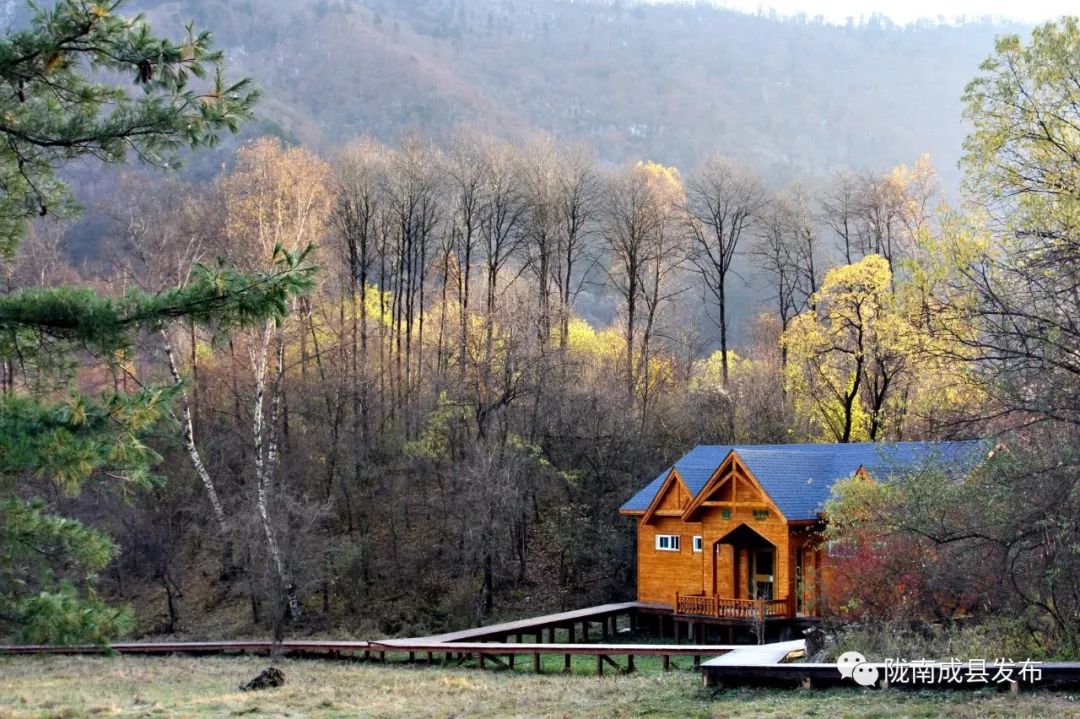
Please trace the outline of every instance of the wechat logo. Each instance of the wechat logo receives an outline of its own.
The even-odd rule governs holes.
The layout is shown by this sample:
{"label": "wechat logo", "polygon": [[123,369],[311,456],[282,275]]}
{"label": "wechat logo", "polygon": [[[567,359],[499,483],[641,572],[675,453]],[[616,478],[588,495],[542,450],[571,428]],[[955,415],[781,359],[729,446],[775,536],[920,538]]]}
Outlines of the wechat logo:
{"label": "wechat logo", "polygon": [[879,672],[877,668],[867,662],[865,657],[860,652],[850,651],[842,654],[837,661],[837,667],[843,679],[850,678],[857,684],[864,687],[871,687],[879,680]]}

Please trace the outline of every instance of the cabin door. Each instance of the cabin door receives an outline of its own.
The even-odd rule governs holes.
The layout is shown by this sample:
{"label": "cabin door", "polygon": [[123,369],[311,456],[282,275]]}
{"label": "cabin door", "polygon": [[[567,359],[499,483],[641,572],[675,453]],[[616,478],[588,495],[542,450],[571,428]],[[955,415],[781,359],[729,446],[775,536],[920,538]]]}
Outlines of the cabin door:
{"label": "cabin door", "polygon": [[749,577],[748,586],[750,599],[772,599],[774,595],[774,548],[758,548],[750,551],[749,562]]}

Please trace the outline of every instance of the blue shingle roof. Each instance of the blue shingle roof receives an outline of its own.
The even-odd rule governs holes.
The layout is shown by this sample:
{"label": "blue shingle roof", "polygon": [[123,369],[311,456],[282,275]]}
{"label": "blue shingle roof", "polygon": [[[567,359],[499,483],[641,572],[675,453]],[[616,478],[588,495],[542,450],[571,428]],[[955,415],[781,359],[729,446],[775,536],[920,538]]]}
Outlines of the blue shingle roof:
{"label": "blue shingle roof", "polygon": [[[917,470],[934,463],[955,469],[958,474],[966,473],[984,454],[983,441],[822,444],[748,445],[698,445],[673,465],[695,498],[732,450],[736,453],[788,520],[816,519],[830,495],[833,484],[838,480],[850,477],[862,466],[879,481],[903,471]],[[623,511],[646,511],[672,468],[669,467],[622,506]]]}

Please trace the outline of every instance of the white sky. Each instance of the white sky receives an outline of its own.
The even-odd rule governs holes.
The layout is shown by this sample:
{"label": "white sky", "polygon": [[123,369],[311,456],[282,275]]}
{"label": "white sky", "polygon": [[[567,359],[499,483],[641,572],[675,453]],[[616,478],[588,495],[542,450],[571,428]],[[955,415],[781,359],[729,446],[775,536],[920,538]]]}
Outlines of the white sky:
{"label": "white sky", "polygon": [[941,18],[949,22],[961,16],[975,18],[989,15],[1029,23],[1039,23],[1068,14],[1080,14],[1080,2],[1074,0],[773,0],[712,0],[717,5],[752,13],[762,10],[775,9],[780,15],[793,15],[803,11],[809,18],[821,14],[827,21],[842,24],[850,17],[870,16],[875,13],[886,15],[899,25],[923,18],[934,20]]}

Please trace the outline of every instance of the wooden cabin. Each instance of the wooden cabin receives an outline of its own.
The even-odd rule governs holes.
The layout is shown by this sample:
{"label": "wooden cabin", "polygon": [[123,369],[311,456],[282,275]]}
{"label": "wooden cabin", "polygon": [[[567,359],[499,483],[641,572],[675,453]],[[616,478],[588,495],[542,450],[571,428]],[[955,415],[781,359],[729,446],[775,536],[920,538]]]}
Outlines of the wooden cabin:
{"label": "wooden cabin", "polygon": [[790,445],[697,446],[620,507],[620,514],[637,518],[638,601],[669,605],[676,615],[753,620],[816,616],[824,582],[822,531],[825,525],[822,511],[835,482],[859,473],[878,480],[916,471],[933,463],[948,467],[969,467],[981,443],[975,442],[927,442]]}

